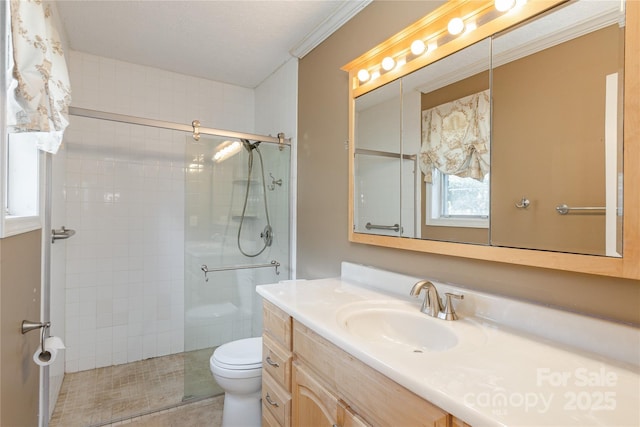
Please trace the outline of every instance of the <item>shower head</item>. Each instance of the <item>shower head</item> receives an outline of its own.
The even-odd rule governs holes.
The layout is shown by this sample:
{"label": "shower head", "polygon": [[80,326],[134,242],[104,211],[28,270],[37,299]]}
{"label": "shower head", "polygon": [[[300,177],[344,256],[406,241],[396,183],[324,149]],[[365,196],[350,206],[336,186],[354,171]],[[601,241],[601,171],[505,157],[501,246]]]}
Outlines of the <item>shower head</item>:
{"label": "shower head", "polygon": [[250,152],[258,147],[258,145],[262,142],[258,141],[252,143],[249,140],[243,139],[242,142],[245,149],[249,152]]}

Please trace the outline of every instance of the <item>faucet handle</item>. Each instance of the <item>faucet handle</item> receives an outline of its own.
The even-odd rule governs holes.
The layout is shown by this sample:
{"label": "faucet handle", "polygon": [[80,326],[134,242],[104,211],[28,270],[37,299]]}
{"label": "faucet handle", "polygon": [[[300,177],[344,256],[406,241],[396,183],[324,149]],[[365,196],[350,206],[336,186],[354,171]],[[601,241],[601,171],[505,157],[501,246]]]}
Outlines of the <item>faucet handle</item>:
{"label": "faucet handle", "polygon": [[459,294],[455,294],[446,292],[445,295],[445,299],[444,310],[438,314],[438,318],[446,320],[457,320],[458,316],[455,312],[452,302],[452,298],[463,299],[465,295]]}

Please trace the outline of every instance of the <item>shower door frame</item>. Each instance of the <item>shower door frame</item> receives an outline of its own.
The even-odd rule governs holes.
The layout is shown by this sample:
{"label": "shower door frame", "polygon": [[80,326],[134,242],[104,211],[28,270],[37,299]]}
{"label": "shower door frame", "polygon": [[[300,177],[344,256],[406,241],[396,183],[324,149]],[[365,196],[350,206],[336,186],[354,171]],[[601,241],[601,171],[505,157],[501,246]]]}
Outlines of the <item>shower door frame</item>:
{"label": "shower door frame", "polygon": [[199,122],[196,120],[190,125],[126,115],[95,110],[73,107],[69,107],[69,114],[75,116],[98,119],[159,128],[189,132],[193,132],[194,139],[198,139],[198,134],[252,140],[283,145],[291,145],[291,138],[280,138],[271,136],[225,130],[212,128],[200,127]]}

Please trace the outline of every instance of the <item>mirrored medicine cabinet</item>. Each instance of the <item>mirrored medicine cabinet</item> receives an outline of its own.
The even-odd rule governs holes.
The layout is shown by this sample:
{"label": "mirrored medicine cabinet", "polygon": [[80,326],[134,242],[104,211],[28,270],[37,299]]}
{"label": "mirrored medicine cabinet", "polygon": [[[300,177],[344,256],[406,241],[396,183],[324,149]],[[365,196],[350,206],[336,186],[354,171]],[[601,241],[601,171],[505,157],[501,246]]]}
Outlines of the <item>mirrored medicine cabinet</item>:
{"label": "mirrored medicine cabinet", "polygon": [[[354,242],[447,255],[602,275],[640,279],[640,192],[639,107],[639,5],[634,2],[551,1],[515,2],[513,10],[497,11],[494,1],[450,1],[390,39],[343,67],[350,79],[350,126],[349,239]],[[461,33],[455,35],[447,28],[460,17]]]}

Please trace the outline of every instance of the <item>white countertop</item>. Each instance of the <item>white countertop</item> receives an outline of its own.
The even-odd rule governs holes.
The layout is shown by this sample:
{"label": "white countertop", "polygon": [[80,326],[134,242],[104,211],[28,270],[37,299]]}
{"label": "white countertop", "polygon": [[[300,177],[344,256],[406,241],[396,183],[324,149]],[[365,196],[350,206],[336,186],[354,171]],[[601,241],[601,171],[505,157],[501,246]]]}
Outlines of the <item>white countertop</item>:
{"label": "white countertop", "polygon": [[[419,311],[420,301],[384,290],[362,286],[347,278],[291,281],[256,287],[259,294],[329,341],[413,392],[473,426],[640,426],[640,370],[637,365],[583,351],[537,337],[465,312],[464,305],[467,298],[457,305],[461,320],[451,321],[429,318],[454,332],[459,338],[459,344],[447,351],[427,351],[416,353],[397,347],[372,343],[351,334],[336,320],[347,305],[369,301],[388,302],[405,306],[412,305]],[[621,326],[625,343],[640,337],[640,332]]]}

